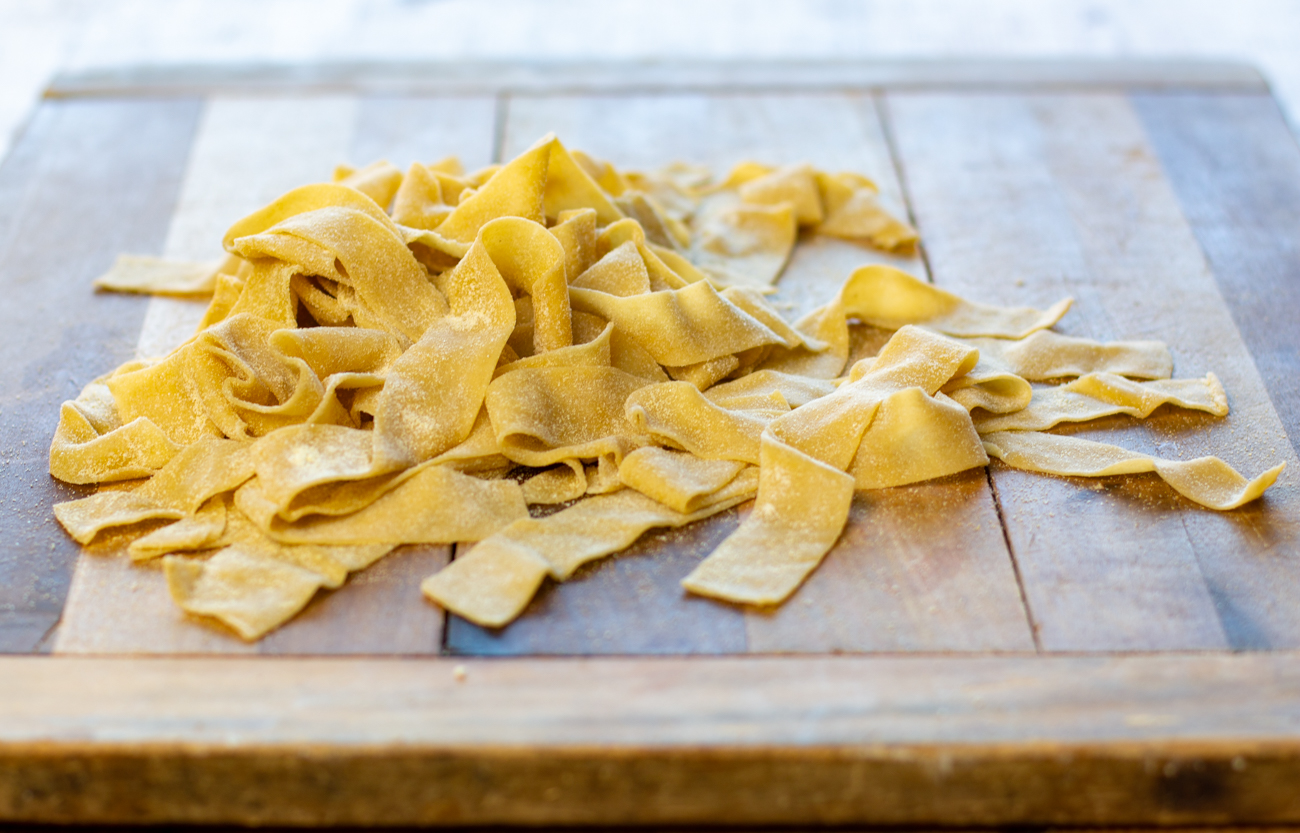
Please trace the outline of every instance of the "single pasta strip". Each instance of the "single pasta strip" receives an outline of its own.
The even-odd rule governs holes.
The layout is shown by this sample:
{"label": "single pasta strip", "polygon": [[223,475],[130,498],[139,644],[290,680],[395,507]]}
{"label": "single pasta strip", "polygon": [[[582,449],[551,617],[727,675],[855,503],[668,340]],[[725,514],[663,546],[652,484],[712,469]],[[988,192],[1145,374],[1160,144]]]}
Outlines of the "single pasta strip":
{"label": "single pasta strip", "polygon": [[86,405],[86,397],[95,395],[91,388],[102,388],[111,406],[113,399],[104,385],[92,385],[76,400],[63,403],[49,454],[49,473],[63,481],[78,484],[107,483],[150,476],[160,469],[180,451],[181,447],[152,421],[145,417],[138,417],[122,425],[114,408],[110,421],[99,421]]}
{"label": "single pasta strip", "polygon": [[89,544],[101,530],[116,526],[126,526],[149,520],[178,520],[186,516],[186,512],[180,508],[161,504],[149,496],[130,491],[102,491],[83,499],[57,504],[54,508],[55,517],[72,538],[82,544]]}
{"label": "single pasta strip", "polygon": [[944,386],[941,391],[970,411],[979,407],[992,414],[1003,414],[1021,411],[1031,403],[1034,391],[1032,385],[1024,378],[1001,368],[995,363],[988,361],[982,352],[979,361],[971,371],[954,379]]}
{"label": "single pasta strip", "polygon": [[790,595],[819,563],[834,544],[848,518],[854,487],[854,478],[764,434],[763,439],[757,503],[741,525],[682,581],[682,586],[690,592],[734,602],[757,605],[778,604]]}
{"label": "single pasta strip", "polygon": [[215,289],[218,272],[224,271],[234,272],[237,266],[229,263],[231,257],[212,262],[193,262],[138,255],[119,255],[110,270],[94,280],[93,285],[98,289],[115,291],[188,297],[211,295]]}
{"label": "single pasta strip", "polygon": [[392,164],[382,159],[358,169],[351,170],[336,168],[334,181],[339,184],[349,186],[369,196],[380,206],[388,206],[392,201],[403,180],[403,173]]}
{"label": "single pasta strip", "polygon": [[144,561],[172,553],[200,550],[216,545],[226,531],[228,510],[224,498],[214,497],[206,502],[194,515],[182,518],[132,541],[127,549],[133,561]]}
{"label": "single pasta strip", "polygon": [[629,547],[646,530],[657,527],[679,527],[722,511],[753,497],[757,477],[740,475],[715,494],[711,502],[689,514],[676,511],[632,489],[592,497],[544,519],[522,519],[484,541],[421,584],[422,593],[445,608],[484,627],[501,627],[519,616],[547,575],[563,581],[583,564]]}
{"label": "single pasta strip", "polygon": [[1164,343],[1156,341],[1130,341],[1102,342],[1066,336],[1049,330],[1039,330],[1019,340],[977,338],[967,339],[968,343],[980,350],[982,360],[999,369],[1020,376],[1029,381],[1036,381],[1104,372],[1139,379],[1167,379],[1172,375],[1173,363],[1169,349]]}
{"label": "single pasta strip", "polygon": [[783,338],[721,295],[707,283],[694,283],[679,290],[648,293],[629,297],[622,297],[579,287],[570,288],[570,302],[575,310],[601,316],[635,339],[662,365],[681,367],[768,344],[786,344]]}
{"label": "single pasta strip", "polygon": [[437,173],[427,166],[415,161],[401,179],[393,201],[392,219],[399,225],[414,229],[432,231],[451,214],[453,207],[447,203],[443,195],[442,182]]}
{"label": "single pasta strip", "polygon": [[847,472],[853,476],[856,489],[876,489],[907,485],[950,475],[987,464],[989,460],[967,410],[940,392],[930,397],[921,387],[910,387],[892,394],[883,400],[873,420],[864,433]]}
{"label": "single pasta strip", "polygon": [[1026,307],[999,307],[968,301],[891,267],[877,265],[859,268],[852,273],[839,294],[846,315],[885,329],[897,329],[908,324],[921,325],[953,337],[992,336],[1002,338],[1022,338],[1056,324],[1070,307],[1072,299],[1066,298],[1044,311]]}
{"label": "single pasta strip", "polygon": [[470,196],[459,201],[456,208],[435,230],[443,238],[466,244],[472,243],[478,235],[480,229],[490,221],[503,217],[518,217],[540,223],[544,221],[544,196],[546,177],[554,136],[548,134],[498,171],[480,188]]}
{"label": "single pasta strip", "polygon": [[[419,464],[444,452],[469,437],[503,348],[516,320],[509,290],[484,245],[477,242],[443,282],[451,313],[429,324],[418,341],[393,363],[377,403],[374,426],[374,464],[380,470]],[[524,222],[508,218],[494,222],[515,224]],[[546,238],[558,249],[560,244],[546,234]],[[489,223],[485,233],[495,226]]]}
{"label": "single pasta strip", "polygon": [[648,381],[611,367],[539,367],[514,370],[495,379],[488,388],[486,406],[502,454],[520,464],[542,467],[574,458],[594,459],[605,454],[623,455],[645,443],[646,439],[624,415],[624,403],[635,391],[648,385]]}
{"label": "single pasta strip", "polygon": [[583,497],[588,491],[588,481],[586,473],[581,463],[574,465],[561,465],[542,471],[522,483],[524,500],[530,505],[542,505],[563,503]]}
{"label": "single pasta strip", "polygon": [[414,474],[363,508],[349,515],[337,516],[305,516],[291,523],[276,516],[276,505],[263,497],[255,479],[235,492],[235,505],[273,540],[293,544],[360,544],[447,543],[481,540],[528,513],[519,484],[506,480],[483,480],[458,472],[447,466],[426,464]]}
{"label": "single pasta strip", "polygon": [[180,608],[192,614],[217,618],[247,640],[255,640],[294,616],[307,604],[324,582],[318,573],[287,562],[228,547],[206,561],[175,555],[164,557],[163,564],[170,594]]}
{"label": "single pasta strip", "polygon": [[776,407],[781,411],[799,407],[833,392],[837,386],[835,382],[779,372],[772,370],[758,370],[737,379],[716,385],[705,392],[705,398],[721,407],[733,409]]}
{"label": "single pasta strip", "polygon": [[1183,496],[1206,507],[1217,510],[1234,509],[1261,496],[1276,480],[1285,467],[1284,463],[1264,472],[1252,480],[1248,480],[1218,457],[1203,457],[1188,461],[1170,461],[1126,450],[1116,446],[1073,437],[1025,431],[986,433],[982,438],[988,454],[1016,468],[1061,476],[1092,477],[1154,472]]}
{"label": "single pasta strip", "polygon": [[[759,490],[754,512],[682,582],[685,588],[698,594],[749,604],[777,604],[792,594],[836,542],[846,522],[858,476],[847,473],[884,403],[896,400],[884,424],[891,440],[922,439],[916,456],[903,452],[894,454],[895,469],[868,452],[861,463],[863,481],[870,483],[899,484],[935,471],[945,474],[987,462],[979,452],[972,453],[975,433],[965,410],[954,403],[935,403],[932,407],[917,405],[916,394],[926,401],[952,378],[968,371],[977,362],[977,352],[966,344],[910,325],[897,331],[873,362],[855,367],[848,383],[770,423],[762,435]],[[918,430],[913,417],[928,412],[927,428]],[[964,442],[943,442],[956,426]]]}
{"label": "single pasta strip", "polygon": [[287,219],[324,208],[340,207],[354,209],[364,213],[394,233],[400,235],[399,227],[373,199],[360,191],[344,185],[323,183],[303,186],[290,191],[266,206],[236,222],[224,235],[222,245],[228,252],[233,249],[237,239],[266,232]]}
{"label": "single pasta strip", "polygon": [[737,476],[746,466],[742,462],[723,460],[705,460],[684,452],[671,451],[651,446],[636,450],[627,456],[619,467],[619,477],[622,483],[684,514],[689,514],[708,502],[710,497]]}
{"label": "single pasta strip", "polygon": [[816,225],[825,220],[825,212],[815,170],[808,162],[781,167],[771,172],[742,182],[737,189],[737,193],[745,202],[766,205],[790,204],[796,219],[801,226]]}
{"label": "single pasta strip", "polygon": [[303,425],[284,428],[254,443],[251,452],[260,488],[265,498],[276,505],[278,513],[290,520],[300,513],[294,511],[298,496],[324,485],[371,479],[381,474],[373,464],[373,432],[335,425]]}
{"label": "single pasta strip", "polygon": [[1096,372],[1060,386],[1035,390],[1032,402],[1022,410],[1013,413],[976,418],[975,426],[982,433],[1019,430],[1040,431],[1064,422],[1081,422],[1117,414],[1146,418],[1158,407],[1167,404],[1181,408],[1203,411],[1219,416],[1228,415],[1228,404],[1226,395],[1217,377],[1211,373],[1202,379],[1134,381],[1112,374]]}
{"label": "single pasta strip", "polygon": [[693,384],[686,382],[670,382],[640,388],[627,397],[625,406],[628,421],[656,442],[685,450],[704,460],[730,460],[758,464],[760,453],[760,437],[767,424],[787,408],[772,410],[727,409],[712,402]]}

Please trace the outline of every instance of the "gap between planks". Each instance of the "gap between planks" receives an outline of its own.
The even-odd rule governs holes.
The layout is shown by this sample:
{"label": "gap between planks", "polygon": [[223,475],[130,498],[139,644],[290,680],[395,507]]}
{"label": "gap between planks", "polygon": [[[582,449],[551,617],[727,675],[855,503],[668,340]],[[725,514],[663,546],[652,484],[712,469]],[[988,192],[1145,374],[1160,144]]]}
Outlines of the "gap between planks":
{"label": "gap between planks", "polygon": [[[1034,650],[1041,653],[1044,649],[1019,563],[1016,556],[991,468],[985,468],[985,476],[1015,579],[1017,589]],[[887,98],[884,94],[878,93],[873,98],[880,120],[883,137],[887,145],[895,176],[902,196],[906,203],[908,219],[915,229],[920,227],[914,206],[914,200],[908,185],[906,169],[899,150]],[[924,276],[929,283],[934,284],[934,274],[925,242],[922,238],[917,245],[917,254],[924,266]]]}

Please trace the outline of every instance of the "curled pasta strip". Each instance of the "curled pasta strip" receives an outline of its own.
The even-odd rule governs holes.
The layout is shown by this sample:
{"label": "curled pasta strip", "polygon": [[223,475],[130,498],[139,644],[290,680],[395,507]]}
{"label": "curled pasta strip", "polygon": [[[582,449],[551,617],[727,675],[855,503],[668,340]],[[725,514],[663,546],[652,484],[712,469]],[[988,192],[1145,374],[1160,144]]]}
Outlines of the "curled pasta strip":
{"label": "curled pasta strip", "polygon": [[1183,496],[1211,509],[1231,510],[1259,497],[1274,483],[1285,467],[1284,462],[1249,480],[1218,457],[1203,457],[1188,461],[1170,461],[1127,450],[1116,446],[1068,436],[1031,432],[996,432],[982,436],[988,454],[1016,468],[1061,476],[1095,477],[1154,472]]}

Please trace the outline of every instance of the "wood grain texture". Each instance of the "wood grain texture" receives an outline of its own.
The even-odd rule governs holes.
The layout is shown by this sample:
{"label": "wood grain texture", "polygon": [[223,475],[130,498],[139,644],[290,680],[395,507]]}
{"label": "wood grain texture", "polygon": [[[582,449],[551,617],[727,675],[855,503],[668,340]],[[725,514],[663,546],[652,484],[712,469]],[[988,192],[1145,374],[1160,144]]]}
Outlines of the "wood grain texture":
{"label": "wood grain texture", "polygon": [[53,520],[52,504],[85,494],[85,490],[61,484],[48,476],[47,452],[62,400],[75,397],[85,383],[129,358],[147,306],[140,298],[94,294],[90,281],[109,266],[118,251],[158,252],[175,202],[200,106],[193,100],[62,102],[44,105],[0,171],[0,332],[0,476],[7,485],[4,510],[0,512],[0,652],[26,652],[38,647],[59,618],[78,550]]}
{"label": "wood grain texture", "polygon": [[[1156,338],[1171,344],[1179,377],[1218,373],[1228,391],[1234,413],[1223,419],[1164,410],[1141,424],[1123,417],[1063,431],[1175,459],[1215,454],[1251,474],[1294,457],[1268,396],[1174,196],[1124,96],[902,96],[890,96],[890,112],[936,283],[966,296],[994,302],[1043,304],[1069,293],[1077,304],[1059,328],[1067,333],[1103,339]],[[1300,495],[1287,478],[1264,499],[1232,512],[1215,513],[1185,501],[1152,475],[1089,481],[1042,477],[994,465],[993,479],[1032,614],[1045,650],[1091,651],[1286,647],[1297,639],[1295,599]]]}
{"label": "wood grain texture", "polygon": [[302,64],[269,64],[165,66],[121,66],[60,73],[52,81],[45,94],[54,97],[280,92],[333,92],[419,94],[517,94],[558,92],[733,91],[888,89],[1081,89],[1190,89],[1265,92],[1267,87],[1259,71],[1244,63],[1203,60],[1082,59],[1076,60],[922,60],[704,60],[676,57],[670,60],[565,61],[506,61],[458,60],[431,62],[322,62]]}
{"label": "wood grain texture", "polygon": [[[977,477],[906,490],[893,490],[861,496],[842,541],[793,599],[775,610],[744,610],[745,638],[718,641],[713,630],[698,629],[677,635],[624,622],[624,606],[608,599],[637,599],[638,610],[666,604],[659,616],[671,620],[701,604],[729,612],[741,610],[683,595],[678,583],[704,553],[693,538],[680,553],[672,536],[656,538],[664,564],[636,569],[619,567],[620,557],[593,566],[584,583],[559,587],[495,639],[461,640],[461,635],[484,633],[452,616],[448,647],[467,653],[659,653],[683,651],[811,652],[881,650],[1032,650],[1033,642],[988,486]],[[859,171],[879,181],[885,203],[903,217],[908,212],[872,98],[862,95],[774,95],[550,96],[513,98],[510,103],[504,143],[507,158],[550,130],[564,141],[626,168],[653,168],[678,159],[706,165],[720,173],[745,158],[776,164],[807,161],[825,169]],[[919,257],[894,257],[845,241],[806,235],[781,279],[774,300],[793,319],[831,299],[855,266],[885,261],[924,276],[925,265]],[[637,591],[647,569],[654,572],[654,594]],[[701,533],[714,544],[721,536]]]}
{"label": "wood grain texture", "polygon": [[1300,248],[1295,244],[1300,223],[1300,149],[1272,97],[1264,95],[1207,96],[1186,94],[1161,96],[1137,95],[1131,98],[1166,176],[1177,195],[1184,214],[1210,264],[1224,300],[1253,359],[1294,450],[1300,449],[1300,325]]}
{"label": "wood grain texture", "polygon": [[260,824],[875,824],[879,825],[1252,824],[1300,822],[1300,798],[1292,788],[1300,772],[1300,655],[1274,653],[1124,657],[879,657],[545,660],[330,660],[13,658],[0,660],[0,742],[0,818],[11,821],[184,822]]}

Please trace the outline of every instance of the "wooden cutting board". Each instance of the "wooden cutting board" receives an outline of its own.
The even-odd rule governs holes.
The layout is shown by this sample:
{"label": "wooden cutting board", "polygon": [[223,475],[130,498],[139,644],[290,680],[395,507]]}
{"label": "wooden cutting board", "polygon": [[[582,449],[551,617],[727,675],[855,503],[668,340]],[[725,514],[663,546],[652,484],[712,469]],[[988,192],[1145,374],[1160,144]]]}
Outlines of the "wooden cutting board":
{"label": "wooden cutting board", "polygon": [[[997,824],[1300,823],[1300,495],[1296,440],[1300,431],[1300,151],[1260,77],[1246,67],[1206,64],[802,64],[348,66],[141,71],[59,78],[0,170],[0,466],[6,493],[0,535],[0,820],[294,824],[829,823],[991,825]],[[632,549],[545,589],[514,625],[491,631],[445,614],[418,595],[418,581],[454,557],[453,547],[407,547],[317,600],[296,620],[253,646],[174,608],[158,570],[130,565],[112,538],[82,551],[57,528],[50,505],[87,492],[50,479],[45,457],[61,401],[132,355],[161,353],[190,333],[202,304],[93,293],[89,283],[122,251],[210,258],[232,220],[343,162],[432,160],[454,152],[472,167],[511,157],[545,132],[627,168],[683,159],[721,169],[746,158],[868,173],[923,235],[917,258],[891,261],[973,300],[1045,306],[1068,293],[1077,300],[1058,330],[1097,339],[1156,338],[1171,344],[1178,376],[1218,374],[1233,407],[1227,419],[1163,409],[1144,422],[1116,417],[1071,432],[1172,459],[1217,454],[1251,476],[1281,460],[1292,466],[1264,499],[1225,514],[1200,509],[1148,474],[1092,481],[1032,475],[997,465],[918,486],[859,493],[843,538],[791,602],[775,610],[745,609],[685,595],[677,582],[739,522],[746,506],[682,531],[648,534]],[[885,257],[851,243],[808,237],[780,282],[776,300],[794,316],[827,300],[854,266]]]}

